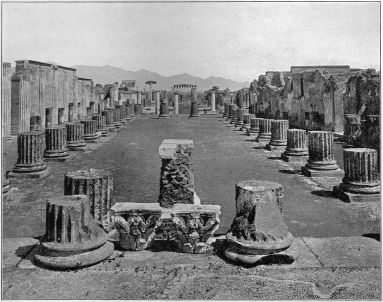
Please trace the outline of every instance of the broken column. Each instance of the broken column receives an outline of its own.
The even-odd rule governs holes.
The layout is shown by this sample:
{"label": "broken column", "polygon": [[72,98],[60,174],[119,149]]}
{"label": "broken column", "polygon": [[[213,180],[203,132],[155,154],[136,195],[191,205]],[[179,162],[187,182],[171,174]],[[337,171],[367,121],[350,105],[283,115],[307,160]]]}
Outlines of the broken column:
{"label": "broken column", "polygon": [[259,134],[259,127],[261,118],[251,118],[250,121],[250,127],[247,132],[248,135],[251,136],[257,137]]}
{"label": "broken column", "polygon": [[74,151],[85,151],[86,149],[86,144],[84,140],[84,124],[83,124],[79,122],[74,122],[72,123],[66,123],[67,135],[67,146],[69,150]]}
{"label": "broken column", "polygon": [[35,131],[29,132],[19,133],[17,139],[17,147],[18,157],[15,166],[12,171],[8,173],[7,177],[19,177],[40,178],[44,177],[48,175],[50,171],[46,166],[43,160],[44,140],[44,135],[42,131]]}
{"label": "broken column", "polygon": [[240,131],[242,127],[244,122],[243,121],[244,113],[245,115],[248,111],[248,110],[243,108],[239,108],[239,110],[237,110],[237,120],[235,126],[235,127],[239,127],[239,129]]}
{"label": "broken column", "polygon": [[246,132],[247,132],[248,129],[250,129],[250,119],[251,117],[255,117],[254,115],[247,113],[245,115],[244,113],[243,120],[243,125],[241,129],[241,131]]}
{"label": "broken column", "polygon": [[191,158],[191,154],[193,150],[193,140],[164,139],[159,149],[159,155],[162,160],[162,164],[160,182],[160,191],[159,202],[162,207],[168,208],[178,203],[187,204],[194,204],[194,177],[193,166]]}
{"label": "broken column", "polygon": [[271,138],[271,124],[272,120],[270,119],[261,119],[259,122],[259,134],[256,140],[256,142],[262,143],[265,144],[269,143],[269,142]]}
{"label": "broken column", "polygon": [[68,153],[67,142],[66,125],[55,125],[57,126],[52,126],[45,129],[45,149],[43,157],[47,160],[61,161],[65,161],[70,158],[70,154]]}
{"label": "broken column", "polygon": [[90,212],[97,222],[101,223],[103,218],[114,204],[112,196],[113,192],[113,179],[111,174],[103,170],[95,169],[91,169],[87,170],[80,170],[66,173],[64,180],[64,195],[76,195],[83,194],[89,196]]}
{"label": "broken column", "polygon": [[178,94],[174,94],[174,114],[179,114],[179,96]]}
{"label": "broken column", "polygon": [[233,120],[234,114],[235,104],[229,104],[228,107],[228,116],[226,120],[230,121],[231,123],[232,118]]}
{"label": "broken column", "polygon": [[333,144],[334,140],[333,133],[329,131],[308,131],[309,153],[309,158],[306,165],[302,167],[302,173],[307,176],[312,177],[343,177],[343,172],[339,168],[333,154]]}
{"label": "broken column", "polygon": [[141,115],[142,115],[142,104],[134,104],[134,115],[138,116]]}
{"label": "broken column", "polygon": [[233,114],[230,124],[232,124],[233,126],[237,126],[236,125],[238,121],[238,115],[241,108],[240,108],[236,106],[235,106],[233,110]]}
{"label": "broken column", "polygon": [[95,115],[91,118],[96,121],[96,130],[97,132],[101,132],[102,136],[107,136],[109,131],[106,125],[106,117],[101,115]]}
{"label": "broken column", "polygon": [[113,243],[108,242],[107,234],[97,224],[89,212],[89,204],[87,196],[83,195],[73,195],[49,199],[46,204],[46,231],[39,250],[35,255],[35,260],[44,266],[53,268],[64,269],[76,269],[97,263],[109,257],[112,253],[114,248]]}
{"label": "broken column", "polygon": [[236,215],[229,231],[226,235],[229,246],[225,252],[226,257],[232,260],[245,264],[265,264],[269,262],[286,263],[292,263],[294,260],[293,256],[282,252],[292,245],[293,237],[283,219],[281,211],[278,205],[278,198],[275,191],[275,183],[263,181],[250,180],[240,182],[236,186]]}
{"label": "broken column", "polygon": [[223,118],[228,118],[229,116],[229,104],[225,103],[224,104],[224,109]]}
{"label": "broken column", "polygon": [[340,186],[334,186],[333,190],[334,194],[344,201],[349,202],[380,201],[380,185],[379,174],[378,155],[377,150],[365,148],[352,148],[343,150],[344,168],[345,175]]}
{"label": "broken column", "polygon": [[287,120],[273,120],[271,123],[271,137],[270,141],[267,145],[266,148],[271,151],[272,150],[277,150],[281,151],[285,149],[287,144],[287,131],[289,127],[289,121]]}
{"label": "broken column", "polygon": [[167,100],[163,99],[161,102],[160,107],[159,116],[157,117],[162,118],[169,118],[168,105]]}
{"label": "broken column", "polygon": [[122,124],[120,118],[120,108],[114,108],[113,110],[112,108],[113,120],[113,126],[116,128],[121,128],[122,126]]}
{"label": "broken column", "polygon": [[96,131],[96,121],[94,120],[82,120],[81,122],[84,126],[84,139],[86,143],[97,143],[98,141],[99,136]]}
{"label": "broken column", "polygon": [[210,102],[211,108],[212,109],[207,112],[208,115],[215,115],[217,114],[216,107],[216,98],[215,91],[211,91]]}
{"label": "broken column", "polygon": [[113,114],[112,110],[108,110],[108,109],[104,111],[103,110],[102,114],[106,119],[106,126],[110,133],[116,131],[113,129],[115,129],[113,125]]}
{"label": "broken column", "polygon": [[287,129],[287,143],[285,152],[282,153],[281,156],[282,159],[287,162],[304,162],[308,160],[308,154],[307,139],[306,130],[300,129]]}
{"label": "broken column", "polygon": [[198,105],[197,94],[196,88],[193,87],[191,90],[191,94],[192,98],[191,103],[191,109],[189,118],[190,117],[200,117]]}
{"label": "broken column", "polygon": [[5,167],[4,168],[6,157],[6,153],[3,153],[2,172],[2,190],[3,202],[5,201],[7,196],[6,194],[10,191],[11,187],[10,185],[10,181],[7,177],[7,175]]}

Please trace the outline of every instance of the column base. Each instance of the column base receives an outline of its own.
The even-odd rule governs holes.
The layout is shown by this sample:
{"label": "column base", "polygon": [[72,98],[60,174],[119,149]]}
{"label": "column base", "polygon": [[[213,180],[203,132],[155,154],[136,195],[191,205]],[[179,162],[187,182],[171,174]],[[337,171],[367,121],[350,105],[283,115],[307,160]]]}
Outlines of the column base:
{"label": "column base", "polygon": [[100,136],[96,135],[97,136],[84,136],[84,139],[86,143],[98,143],[98,140]]}
{"label": "column base", "polygon": [[247,134],[247,132],[250,128],[246,125],[245,127],[245,125],[241,127],[241,131],[244,132],[246,132]]}
{"label": "column base", "polygon": [[106,242],[106,243],[97,249],[73,255],[61,256],[51,256],[47,255],[35,254],[35,258],[36,262],[46,267],[61,269],[76,269],[78,268],[92,265],[102,261],[109,257],[112,253],[114,249],[114,245],[110,242]]}
{"label": "column base", "polygon": [[166,114],[162,114],[158,115],[158,118],[170,118],[170,115]]}
{"label": "column base", "polygon": [[375,194],[357,194],[344,191],[340,185],[338,185],[333,187],[333,194],[337,197],[343,201],[348,203],[353,202],[380,202],[381,197],[379,193]]}
{"label": "column base", "polygon": [[113,126],[107,126],[109,132],[115,132],[115,127]]}
{"label": "column base", "polygon": [[270,142],[270,138],[264,138],[259,136],[256,138],[256,142],[260,143],[267,144]]}
{"label": "column base", "polygon": [[212,111],[208,111],[207,110],[206,115],[218,115],[217,111],[210,110]]}
{"label": "column base", "polygon": [[302,166],[301,169],[302,173],[306,176],[311,177],[336,177],[341,178],[344,176],[344,172],[340,169],[339,168],[332,170],[314,170],[309,168],[305,166]]}
{"label": "column base", "polygon": [[67,146],[69,150],[74,151],[86,151],[86,146],[87,146],[85,142],[84,141],[82,142],[76,142],[70,143],[72,142],[67,142]]}
{"label": "column base", "polygon": [[259,135],[259,131],[253,130],[249,130],[248,128],[247,133],[248,136],[253,136],[257,137]]}
{"label": "column base", "polygon": [[283,252],[274,253],[270,254],[258,255],[253,255],[240,253],[235,247],[229,247],[224,252],[226,257],[232,261],[247,265],[275,264],[290,264],[294,262],[295,258],[290,254]]}
{"label": "column base", "polygon": [[200,117],[200,115],[198,114],[193,114],[189,116],[189,118],[196,117]]}
{"label": "column base", "polygon": [[53,153],[49,153],[45,154],[44,152],[44,160],[47,161],[55,161],[64,162],[70,159],[73,156],[65,151],[63,152]]}
{"label": "column base", "polygon": [[307,161],[309,158],[308,154],[307,156],[302,155],[296,156],[294,156],[285,154],[285,152],[281,153],[281,159],[287,162],[298,163],[302,163],[307,162]]}
{"label": "column base", "polygon": [[121,128],[122,126],[121,122],[115,122],[114,124],[113,122],[113,127],[116,128]]}
{"label": "column base", "polygon": [[7,177],[10,178],[43,178],[49,175],[51,171],[51,169],[47,167],[44,170],[28,172],[19,172],[16,170],[10,171],[7,173]]}
{"label": "column base", "polygon": [[286,146],[287,145],[283,146],[281,146],[271,145],[270,143],[266,145],[266,149],[270,151],[281,151],[285,150]]}

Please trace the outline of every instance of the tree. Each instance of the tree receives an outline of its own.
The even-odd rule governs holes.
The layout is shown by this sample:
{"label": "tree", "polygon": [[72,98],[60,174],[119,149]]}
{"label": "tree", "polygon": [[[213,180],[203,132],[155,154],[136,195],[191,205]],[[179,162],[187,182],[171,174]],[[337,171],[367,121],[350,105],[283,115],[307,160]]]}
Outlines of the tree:
{"label": "tree", "polygon": [[152,88],[152,84],[153,85],[157,84],[157,82],[153,80],[148,80],[150,81],[146,81],[145,84],[149,85],[151,91]]}

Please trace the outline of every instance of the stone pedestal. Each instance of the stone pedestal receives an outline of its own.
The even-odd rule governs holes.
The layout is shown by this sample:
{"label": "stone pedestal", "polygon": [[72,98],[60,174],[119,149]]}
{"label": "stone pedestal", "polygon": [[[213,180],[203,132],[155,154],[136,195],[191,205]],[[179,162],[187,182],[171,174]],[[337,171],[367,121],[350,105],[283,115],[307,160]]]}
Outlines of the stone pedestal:
{"label": "stone pedestal", "polygon": [[120,108],[114,108],[113,110],[112,108],[113,122],[114,123],[112,123],[115,128],[120,128],[122,127],[122,123],[120,117]]}
{"label": "stone pedestal", "polygon": [[271,255],[275,258],[285,259],[287,257],[293,260],[292,256],[281,253],[285,250],[292,244],[293,237],[283,220],[281,212],[278,206],[274,183],[251,180],[240,182],[236,186],[236,215],[229,231],[226,236],[229,246],[225,252],[226,257],[234,261],[246,264],[258,264],[263,263],[266,258]]}
{"label": "stone pedestal", "polygon": [[45,143],[46,147],[45,148],[44,155],[45,160],[64,161],[68,160],[70,158],[70,154],[68,153],[67,142],[66,125],[60,125],[58,126],[52,126],[45,129]]}
{"label": "stone pedestal", "polygon": [[40,249],[35,255],[36,262],[47,267],[59,269],[76,269],[97,263],[107,258],[112,254],[114,247],[112,243],[108,242],[107,234],[99,227],[89,213],[88,196],[80,195],[73,196],[65,196],[51,199],[47,201],[46,212],[46,232],[41,244]]}
{"label": "stone pedestal", "polygon": [[281,156],[282,159],[287,162],[304,162],[308,160],[308,154],[307,139],[306,130],[298,129],[288,129],[287,132],[287,144],[285,152],[282,153]]}
{"label": "stone pedestal", "polygon": [[115,128],[113,124],[113,114],[112,110],[107,110],[102,112],[102,115],[105,116],[106,120],[106,126],[110,133],[116,131],[114,130]]}
{"label": "stone pedestal", "polygon": [[80,170],[66,173],[64,180],[64,195],[76,195],[83,194],[89,196],[90,212],[97,222],[101,223],[103,216],[107,214],[113,204],[113,200],[112,196],[113,192],[113,179],[110,173],[103,171],[105,170],[92,169],[87,170]]}
{"label": "stone pedestal", "polygon": [[236,125],[238,121],[238,115],[240,111],[240,108],[236,107],[234,107],[232,113],[233,111],[232,116],[230,123],[231,124],[234,126],[236,126]]}
{"label": "stone pedestal", "polygon": [[287,142],[287,131],[289,127],[289,121],[287,120],[273,120],[271,124],[271,138],[269,144],[265,147],[269,150],[277,150],[282,151],[286,148]]}
{"label": "stone pedestal", "polygon": [[224,104],[224,109],[223,118],[228,118],[229,116],[229,104],[225,103]]}
{"label": "stone pedestal", "polygon": [[6,175],[10,178],[25,178],[23,177],[32,178],[40,178],[44,177],[48,175],[50,171],[46,166],[43,160],[43,156],[44,144],[43,135],[44,135],[42,131],[35,131],[31,132],[18,133],[17,141],[17,147],[18,157],[14,169]]}
{"label": "stone pedestal", "polygon": [[191,109],[189,117],[200,117],[198,106],[198,105],[197,101],[192,101],[191,104]]}
{"label": "stone pedestal", "polygon": [[179,96],[178,94],[174,94],[174,114],[179,114]]}
{"label": "stone pedestal", "polygon": [[247,132],[248,129],[250,129],[250,120],[251,114],[247,113],[243,115],[243,124],[241,128],[241,131],[246,132]]}
{"label": "stone pedestal", "polygon": [[271,124],[272,120],[270,119],[261,119],[259,122],[259,134],[256,140],[256,142],[262,143],[265,144],[269,143],[269,142],[271,138]]}
{"label": "stone pedestal", "polygon": [[343,153],[344,157],[344,169],[345,175],[340,185],[334,187],[333,192],[341,199],[346,202],[379,201],[380,199],[380,183],[379,176],[378,155],[376,150],[364,148],[352,148],[348,149],[344,149]]}
{"label": "stone pedestal", "polygon": [[235,126],[240,128],[238,129],[241,130],[244,123],[244,115],[248,113],[248,110],[243,108],[239,108],[241,109],[237,110],[237,121],[235,125]]}
{"label": "stone pedestal", "polygon": [[99,135],[97,134],[96,127],[96,121],[94,120],[84,120],[80,122],[84,125],[84,139],[86,143],[97,143],[98,141]]}
{"label": "stone pedestal", "polygon": [[259,127],[261,118],[250,118],[250,127],[247,131],[247,133],[250,137],[251,136],[257,137],[259,134]]}
{"label": "stone pedestal", "polygon": [[169,118],[168,105],[166,101],[162,101],[160,104],[159,118]]}
{"label": "stone pedestal", "polygon": [[333,154],[333,142],[334,140],[333,133],[329,131],[308,131],[309,147],[309,157],[308,161],[306,165],[302,167],[302,173],[307,176],[312,177],[343,177],[343,171],[339,169],[339,168]]}
{"label": "stone pedestal", "polygon": [[109,131],[106,124],[106,117],[101,115],[96,115],[91,118],[96,121],[96,130],[97,132],[101,132],[102,136],[107,136]]}
{"label": "stone pedestal", "polygon": [[191,155],[194,145],[192,140],[165,139],[159,148],[159,155],[162,160],[160,183],[160,195],[158,201],[162,207],[171,207],[175,204],[179,203],[186,204],[194,204],[194,173],[192,168],[193,164],[192,165]]}
{"label": "stone pedestal", "polygon": [[75,123],[68,123],[66,124],[67,134],[67,146],[69,150],[76,151],[85,151],[86,149],[86,144],[84,140],[84,126],[83,124],[78,122],[73,122]]}
{"label": "stone pedestal", "polygon": [[229,104],[228,107],[228,115],[227,120],[231,122],[234,117],[235,104]]}

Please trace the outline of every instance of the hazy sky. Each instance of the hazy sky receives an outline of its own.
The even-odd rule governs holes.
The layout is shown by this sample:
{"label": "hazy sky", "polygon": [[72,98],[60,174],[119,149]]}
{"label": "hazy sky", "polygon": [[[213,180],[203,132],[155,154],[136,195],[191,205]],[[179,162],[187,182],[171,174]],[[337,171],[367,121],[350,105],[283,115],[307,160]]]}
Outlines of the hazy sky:
{"label": "hazy sky", "polygon": [[289,70],[291,65],[312,65],[345,64],[355,67],[380,69],[380,22],[380,3],[253,3],[3,3],[2,40],[3,60],[14,64],[14,60],[29,59],[43,61],[53,61],[65,66],[78,65],[109,65],[131,70],[147,69],[167,76],[182,73],[187,73],[205,78],[211,76],[220,76],[248,82],[268,70]]}

